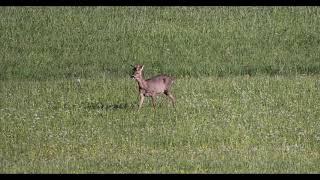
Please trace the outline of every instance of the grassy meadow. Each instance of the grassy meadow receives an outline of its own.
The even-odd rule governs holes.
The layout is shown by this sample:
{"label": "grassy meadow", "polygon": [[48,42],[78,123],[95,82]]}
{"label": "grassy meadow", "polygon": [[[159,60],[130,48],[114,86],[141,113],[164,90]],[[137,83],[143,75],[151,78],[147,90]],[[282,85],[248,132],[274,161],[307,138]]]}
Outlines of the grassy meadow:
{"label": "grassy meadow", "polygon": [[[0,173],[320,173],[320,164],[320,8],[316,7],[0,7]],[[146,99],[141,111],[137,112],[138,99],[137,84],[130,78],[131,72],[130,64],[143,63],[146,78],[159,73],[166,73],[177,78],[172,90],[177,100],[177,107],[173,108],[169,100],[163,96],[157,98],[157,111],[153,110],[150,99]]]}

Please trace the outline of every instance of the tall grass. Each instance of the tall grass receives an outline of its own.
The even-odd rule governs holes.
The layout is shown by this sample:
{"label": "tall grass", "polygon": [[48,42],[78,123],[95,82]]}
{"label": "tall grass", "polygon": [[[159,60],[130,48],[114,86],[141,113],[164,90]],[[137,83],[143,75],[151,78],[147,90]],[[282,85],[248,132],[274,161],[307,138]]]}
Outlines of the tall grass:
{"label": "tall grass", "polygon": [[319,34],[320,24],[319,18],[320,12],[319,7],[1,7],[0,16],[0,44],[1,60],[0,79],[48,79],[70,77],[127,77],[129,64],[140,63],[146,64],[150,73],[167,72],[176,76],[224,76],[250,74],[248,75],[263,74],[271,75],[280,74],[284,75],[297,74],[319,74],[320,70],[319,49],[320,38]]}

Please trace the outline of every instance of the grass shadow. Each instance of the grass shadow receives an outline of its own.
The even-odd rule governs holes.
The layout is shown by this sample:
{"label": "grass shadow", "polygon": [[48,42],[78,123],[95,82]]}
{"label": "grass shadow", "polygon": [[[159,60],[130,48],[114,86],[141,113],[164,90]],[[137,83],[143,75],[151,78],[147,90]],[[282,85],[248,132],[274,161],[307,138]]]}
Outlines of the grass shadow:
{"label": "grass shadow", "polygon": [[108,110],[106,111],[111,110],[118,110],[129,109],[133,109],[134,107],[134,105],[133,104],[123,103],[114,103],[108,104],[110,103],[96,102],[86,102],[84,105],[85,108],[87,109],[94,110],[99,109]]}

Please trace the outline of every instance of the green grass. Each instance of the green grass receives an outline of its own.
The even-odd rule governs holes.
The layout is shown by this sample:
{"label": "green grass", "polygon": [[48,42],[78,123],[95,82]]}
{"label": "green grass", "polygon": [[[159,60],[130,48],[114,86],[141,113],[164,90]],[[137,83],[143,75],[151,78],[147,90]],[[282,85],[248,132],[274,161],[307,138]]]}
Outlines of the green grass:
{"label": "green grass", "polygon": [[[319,173],[320,165],[320,77],[320,23],[319,19],[320,11],[319,7],[0,7],[0,173]],[[136,82],[129,78],[131,71],[130,64],[143,63],[146,78],[161,72],[176,76],[173,92],[177,100],[177,107],[173,108],[169,100],[161,96],[157,101],[157,111],[153,110],[150,99],[146,100],[141,111],[137,113],[138,95]],[[77,84],[78,77],[82,82]]]}
{"label": "green grass", "polygon": [[177,109],[172,108],[169,100],[164,97],[159,97],[157,112],[153,111],[150,100],[145,103],[140,113],[136,111],[138,102],[135,82],[124,79],[117,80],[101,79],[83,81],[79,89],[73,81],[47,81],[43,82],[27,81],[18,81],[2,82],[0,116],[1,140],[1,172],[12,173],[25,173],[29,172],[46,173],[103,173],[107,172],[126,173],[139,173],[143,172],[154,173],[319,173],[320,123],[320,86],[319,77],[301,77],[286,78],[282,77],[226,78],[189,78],[179,79],[173,90],[178,100]]}
{"label": "green grass", "polygon": [[319,34],[320,24],[319,18],[320,12],[319,7],[1,7],[0,16],[0,49],[2,53],[0,75],[0,79],[36,79],[40,80],[79,76],[83,78],[94,77],[127,77],[129,64],[142,63],[149,67],[147,73],[151,74],[164,72],[183,77],[223,76],[248,74],[252,75],[261,74],[271,75],[320,74],[320,68],[320,38]]}

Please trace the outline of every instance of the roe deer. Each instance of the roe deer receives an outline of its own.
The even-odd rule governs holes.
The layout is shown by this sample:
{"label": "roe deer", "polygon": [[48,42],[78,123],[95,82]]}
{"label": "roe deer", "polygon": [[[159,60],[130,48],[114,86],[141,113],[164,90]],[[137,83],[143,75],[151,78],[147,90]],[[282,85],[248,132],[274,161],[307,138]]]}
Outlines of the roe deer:
{"label": "roe deer", "polygon": [[140,99],[138,112],[142,106],[145,97],[151,97],[152,99],[153,107],[155,110],[156,102],[156,96],[162,93],[163,93],[171,99],[174,108],[175,106],[175,100],[174,96],[170,93],[170,88],[175,79],[166,75],[158,75],[153,77],[146,80],[143,77],[142,71],[144,67],[144,65],[140,65],[138,64],[134,66],[133,70],[134,72],[131,77],[135,79],[137,81],[139,88],[139,93]]}

